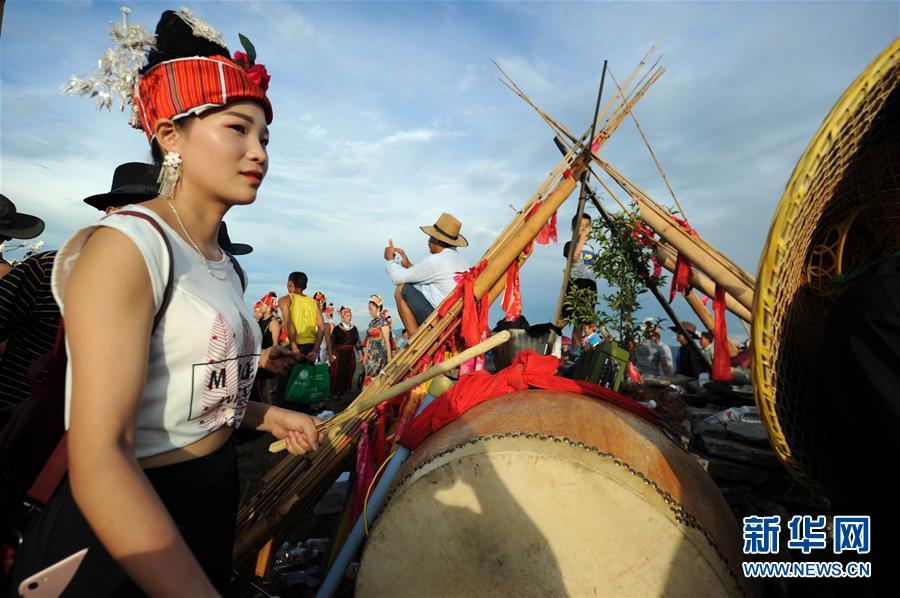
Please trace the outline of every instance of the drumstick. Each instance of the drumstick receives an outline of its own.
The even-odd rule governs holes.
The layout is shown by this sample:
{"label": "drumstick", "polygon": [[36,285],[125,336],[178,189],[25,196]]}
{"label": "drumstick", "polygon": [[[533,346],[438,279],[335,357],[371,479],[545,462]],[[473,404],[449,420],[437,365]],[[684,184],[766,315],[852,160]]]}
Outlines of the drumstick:
{"label": "drumstick", "polygon": [[[469,348],[453,357],[438,364],[413,377],[405,380],[368,399],[350,407],[331,419],[317,424],[316,429],[320,431],[343,422],[375,407],[379,404],[392,398],[439,375],[447,372],[474,358],[479,356],[504,343],[510,338],[509,330],[504,330]],[[269,452],[276,453],[286,449],[286,440],[280,440],[270,444]]]}

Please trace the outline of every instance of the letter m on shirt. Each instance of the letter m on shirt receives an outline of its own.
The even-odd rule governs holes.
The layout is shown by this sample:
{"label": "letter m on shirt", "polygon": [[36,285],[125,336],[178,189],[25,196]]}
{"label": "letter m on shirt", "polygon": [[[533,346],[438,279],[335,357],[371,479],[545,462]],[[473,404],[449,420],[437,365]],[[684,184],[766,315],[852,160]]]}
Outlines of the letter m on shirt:
{"label": "letter m on shirt", "polygon": [[224,367],[218,370],[212,370],[210,373],[207,388],[209,390],[224,388],[226,384],[226,370]]}

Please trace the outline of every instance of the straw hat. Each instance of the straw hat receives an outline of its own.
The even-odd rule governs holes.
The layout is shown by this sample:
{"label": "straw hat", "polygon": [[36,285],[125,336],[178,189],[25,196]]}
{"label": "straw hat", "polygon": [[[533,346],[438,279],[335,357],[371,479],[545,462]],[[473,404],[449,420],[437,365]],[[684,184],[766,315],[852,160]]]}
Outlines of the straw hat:
{"label": "straw hat", "polygon": [[433,226],[421,226],[420,229],[428,235],[456,247],[468,247],[468,242],[460,233],[462,223],[455,217],[447,213],[442,213]]}
{"label": "straw hat", "polygon": [[806,485],[828,493],[840,488],[825,432],[825,414],[815,388],[828,311],[842,289],[831,281],[900,249],[900,186],[895,173],[900,171],[900,137],[896,123],[900,118],[900,38],[896,39],[867,67],[837,102],[797,164],[775,214],[759,267],[752,317],[753,382],[757,406],[776,453],[793,476]]}

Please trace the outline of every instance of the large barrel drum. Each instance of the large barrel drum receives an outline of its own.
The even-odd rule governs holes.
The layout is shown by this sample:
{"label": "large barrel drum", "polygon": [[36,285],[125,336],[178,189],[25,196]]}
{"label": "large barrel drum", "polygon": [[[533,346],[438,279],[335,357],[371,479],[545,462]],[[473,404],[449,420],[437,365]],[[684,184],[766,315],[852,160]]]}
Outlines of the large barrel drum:
{"label": "large barrel drum", "polygon": [[720,596],[756,593],[740,573],[741,548],[739,527],[721,494],[697,461],[655,426],[621,408],[577,394],[527,390],[482,403],[429,438],[407,461],[367,540],[356,587],[359,596],[568,596],[624,595]]}

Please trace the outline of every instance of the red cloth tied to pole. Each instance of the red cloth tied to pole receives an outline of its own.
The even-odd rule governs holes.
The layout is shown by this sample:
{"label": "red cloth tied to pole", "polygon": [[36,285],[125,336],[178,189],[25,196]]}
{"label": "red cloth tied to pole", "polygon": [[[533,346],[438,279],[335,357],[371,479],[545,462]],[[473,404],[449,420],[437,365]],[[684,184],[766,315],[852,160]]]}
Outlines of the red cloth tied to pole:
{"label": "red cloth tied to pole", "polygon": [[[557,212],[554,212],[546,224],[540,230],[536,238],[537,243],[543,245],[548,245],[551,240],[554,244],[558,242],[557,225]],[[539,202],[532,211],[533,212],[544,202]]]}
{"label": "red cloth tied to pole", "polygon": [[642,376],[637,368],[633,362],[629,361],[626,367],[626,376],[634,382],[639,384],[643,384]]}
{"label": "red cloth tied to pole", "polygon": [[486,297],[476,301],[474,294],[474,282],[487,265],[487,261],[483,259],[475,266],[466,272],[461,273],[456,277],[457,285],[453,292],[449,295],[441,305],[438,312],[438,317],[443,317],[457,300],[462,296],[463,304],[460,330],[463,341],[466,347],[474,346],[481,341],[482,333],[488,329],[488,320],[489,302]]}
{"label": "red cloth tied to pole", "polygon": [[726,318],[725,312],[726,306],[725,289],[717,284],[713,303],[714,319],[714,357],[711,378],[716,381],[729,381],[733,378],[730,365],[730,358],[728,352],[728,342]]}
{"label": "red cloth tied to pole", "polygon": [[[654,237],[654,232],[646,224],[638,223],[631,233],[632,237],[636,239],[638,247],[649,247],[653,248],[655,246]],[[659,278],[662,274],[662,266],[657,257],[655,251],[651,253],[650,259],[653,265],[653,276]]]}
{"label": "red cloth tied to pole", "polygon": [[692,271],[692,267],[690,261],[685,258],[680,252],[677,257],[671,284],[669,303],[673,301],[676,294],[686,292],[690,287],[690,279]]}
{"label": "red cloth tied to pole", "polygon": [[[522,307],[522,302],[520,288],[520,261],[517,259],[510,264],[507,273],[503,300],[501,305],[506,314],[505,321],[513,321],[521,315]],[[550,239],[557,243],[557,232],[556,227],[557,215],[555,211],[550,219],[539,232],[536,241],[541,244],[548,245]],[[526,220],[530,219],[544,202],[540,200],[526,216]],[[533,250],[534,240],[523,249],[523,255],[527,255]]]}
{"label": "red cloth tied to pole", "polygon": [[[679,252],[677,257],[671,284],[669,302],[671,303],[677,293],[682,293],[690,289],[690,279],[692,272],[692,266],[690,261]],[[682,220],[673,216],[673,219],[692,236],[699,238],[697,231],[690,226],[686,220]]]}
{"label": "red cloth tied to pole", "polygon": [[651,261],[654,267],[653,270],[653,276],[657,278],[662,277],[662,264],[658,260],[657,256],[654,252],[651,256]]}
{"label": "red cloth tied to pole", "polygon": [[370,422],[364,421],[360,424],[361,436],[357,446],[356,476],[353,499],[353,506],[350,519],[350,526],[354,523],[363,509],[363,504],[368,487],[374,477],[376,466],[374,462],[370,438]]}
{"label": "red cloth tied to pole", "polygon": [[511,263],[507,273],[506,282],[502,304],[502,309],[506,312],[505,320],[510,321],[514,320],[520,316],[522,311],[522,303],[520,287],[520,264],[518,258]]}
{"label": "red cloth tied to pole", "polygon": [[573,380],[556,376],[560,360],[552,356],[543,356],[529,349],[519,353],[510,366],[492,375],[484,371],[462,376],[453,387],[423,410],[406,429],[400,439],[400,443],[413,451],[430,435],[456,419],[473,407],[488,400],[514,392],[533,388],[583,394],[606,401],[631,412],[656,425],[662,423],[658,413],[608,388],[587,382]]}

